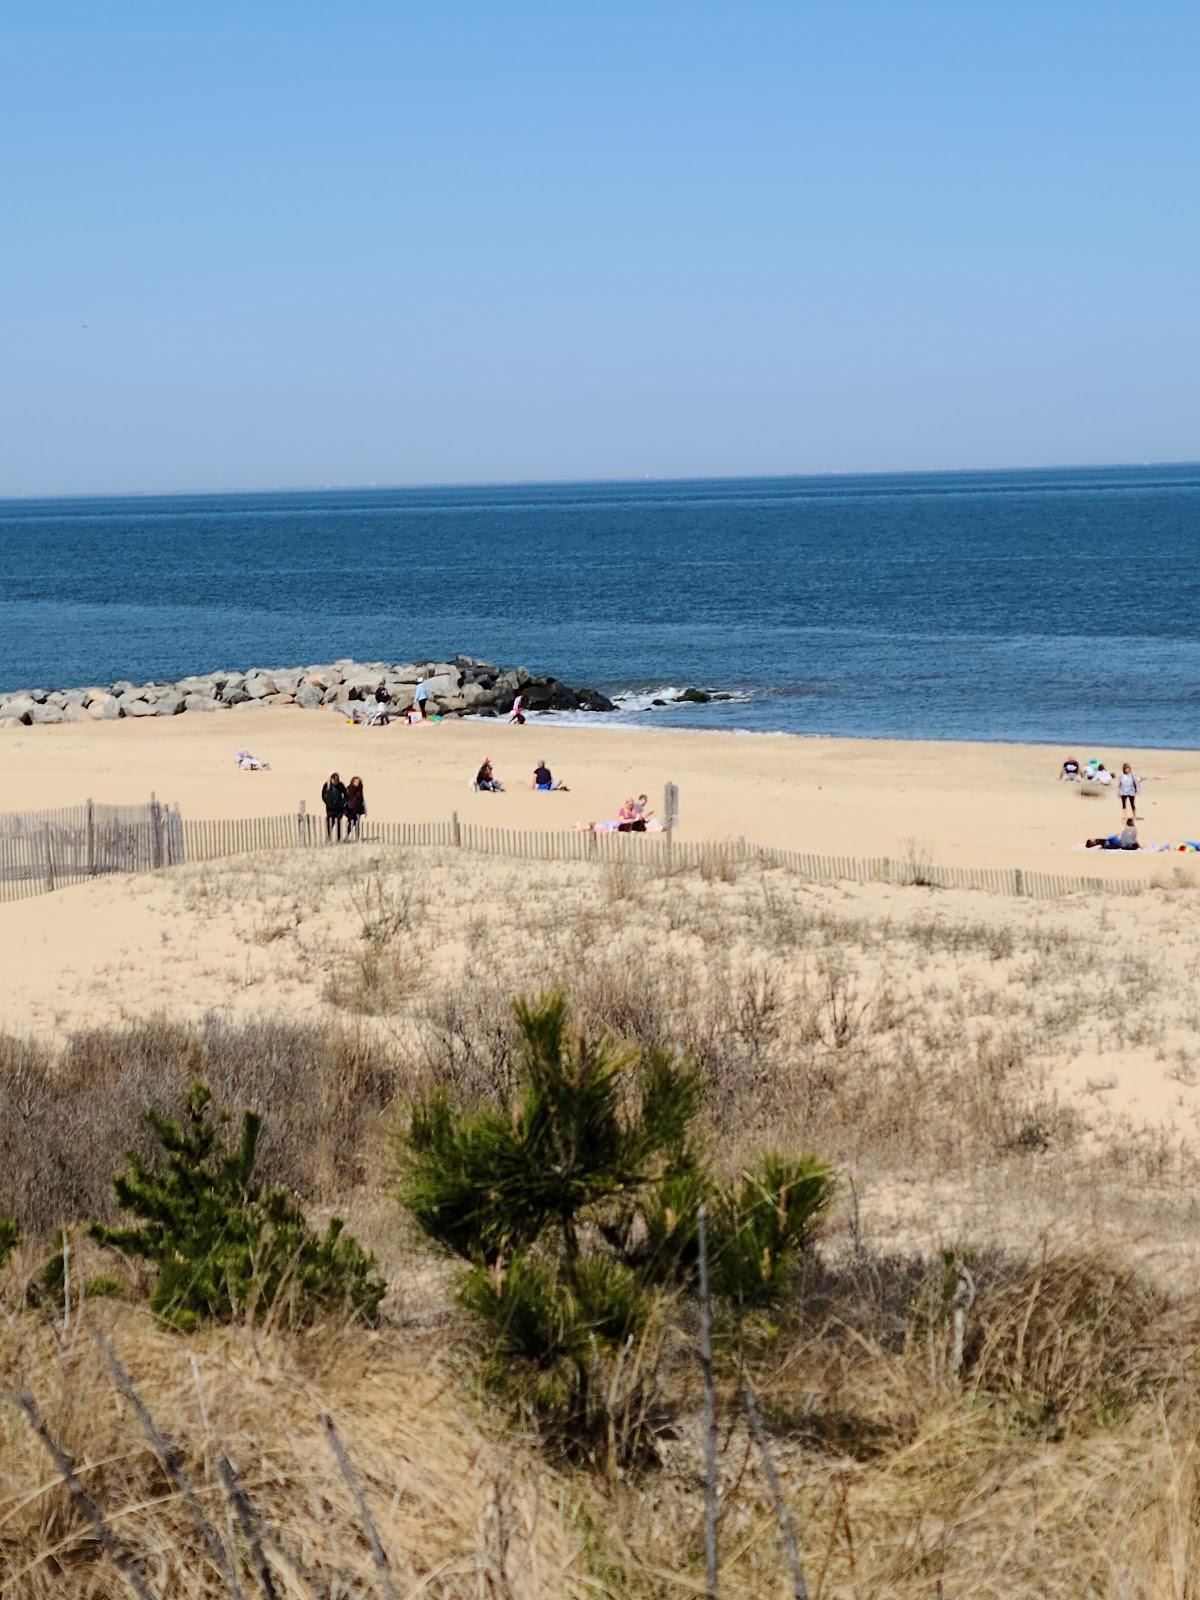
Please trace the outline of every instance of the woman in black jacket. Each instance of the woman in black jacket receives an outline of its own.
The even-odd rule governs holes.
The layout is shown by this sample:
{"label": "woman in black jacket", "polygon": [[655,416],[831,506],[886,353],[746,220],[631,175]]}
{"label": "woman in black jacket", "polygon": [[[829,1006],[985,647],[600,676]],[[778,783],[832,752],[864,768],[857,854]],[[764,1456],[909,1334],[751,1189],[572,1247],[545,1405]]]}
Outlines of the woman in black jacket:
{"label": "woman in black jacket", "polygon": [[352,776],[346,789],[344,811],[347,827],[347,839],[360,837],[360,826],[362,817],[366,814],[365,795],[361,776]]}
{"label": "woman in black jacket", "polygon": [[347,791],[338,774],[334,772],[323,786],[321,796],[326,812],[326,834],[327,840],[333,837],[335,825],[338,841],[342,836],[342,822],[346,809]]}

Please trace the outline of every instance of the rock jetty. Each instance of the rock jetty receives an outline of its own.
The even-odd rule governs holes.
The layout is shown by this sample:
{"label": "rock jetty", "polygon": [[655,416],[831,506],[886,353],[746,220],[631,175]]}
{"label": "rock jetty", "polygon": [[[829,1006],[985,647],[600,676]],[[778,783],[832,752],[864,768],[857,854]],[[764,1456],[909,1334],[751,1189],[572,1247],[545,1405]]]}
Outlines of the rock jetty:
{"label": "rock jetty", "polygon": [[0,726],[55,724],[214,712],[241,704],[292,705],[310,709],[372,699],[381,680],[386,683],[394,710],[402,714],[412,706],[417,682],[423,678],[429,691],[429,715],[490,717],[507,714],[520,693],[524,711],[615,711],[613,702],[593,688],[573,689],[553,676],[534,676],[524,667],[508,669],[463,654],[450,661],[394,664],[343,659],[330,665],[218,672],[138,685],[124,679],[108,685],[65,689],[33,689],[0,694]]}

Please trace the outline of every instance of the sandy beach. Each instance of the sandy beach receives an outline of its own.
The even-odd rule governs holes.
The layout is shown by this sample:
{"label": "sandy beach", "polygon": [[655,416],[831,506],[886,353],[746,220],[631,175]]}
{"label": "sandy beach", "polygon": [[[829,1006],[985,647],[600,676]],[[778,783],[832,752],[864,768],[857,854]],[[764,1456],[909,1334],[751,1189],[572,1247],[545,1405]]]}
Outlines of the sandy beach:
{"label": "sandy beach", "polygon": [[[1200,857],[1081,852],[1083,838],[1112,831],[1120,823],[1116,791],[1090,800],[1056,778],[1063,756],[1097,757],[1115,771],[1128,758],[1145,783],[1139,808],[1141,838],[1147,843],[1200,837],[1200,752],[1058,749],[1040,746],[826,739],[631,728],[597,722],[586,727],[469,719],[409,729],[398,723],[379,730],[352,727],[331,711],[246,707],[212,714],[6,730],[0,740],[11,811],[84,802],[133,803],[154,793],[193,818],[235,817],[320,809],[319,788],[330,771],[363,776],[371,816],[378,821],[447,820],[452,812],[497,826],[558,829],[613,816],[624,797],[644,791],[658,808],[666,781],[679,784],[682,838],[735,838],[828,854],[905,856],[911,851],[940,864],[1139,876],[1180,866],[1200,877]],[[543,756],[570,793],[549,795],[530,792],[531,768]],[[506,786],[503,796],[474,795],[470,782],[485,754]],[[239,772],[233,757],[244,747],[270,763],[270,772]]]}

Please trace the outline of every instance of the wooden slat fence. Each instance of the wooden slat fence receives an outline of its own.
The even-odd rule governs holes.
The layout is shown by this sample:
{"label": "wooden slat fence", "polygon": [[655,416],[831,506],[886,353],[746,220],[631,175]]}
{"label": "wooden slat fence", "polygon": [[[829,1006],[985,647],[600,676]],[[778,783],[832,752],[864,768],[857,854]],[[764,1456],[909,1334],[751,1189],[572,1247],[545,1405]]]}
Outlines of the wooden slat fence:
{"label": "wooden slat fence", "polygon": [[88,803],[81,806],[28,813],[0,814],[0,902],[22,899],[99,876],[151,870],[180,863],[184,858],[184,834],[179,809],[153,800],[141,806],[112,806]]}
{"label": "wooden slat fence", "polygon": [[[364,822],[362,840],[390,847],[459,848],[502,858],[549,862],[626,862],[650,874],[695,870],[719,872],[725,864],[752,863],[781,868],[809,882],[872,882],[963,889],[1046,900],[1078,893],[1118,895],[1139,894],[1150,887],[1149,879],[1051,874],[1015,869],[981,869],[937,866],[912,860],[831,856],[751,844],[745,840],[691,841],[665,834],[523,831],[463,822],[456,816],[444,822]],[[22,898],[102,874],[151,870],[185,861],[207,861],[251,852],[324,846],[325,818],[305,813],[212,820],[181,819],[178,809],[152,802],[142,807],[87,806],[52,812],[0,816],[0,901]]]}

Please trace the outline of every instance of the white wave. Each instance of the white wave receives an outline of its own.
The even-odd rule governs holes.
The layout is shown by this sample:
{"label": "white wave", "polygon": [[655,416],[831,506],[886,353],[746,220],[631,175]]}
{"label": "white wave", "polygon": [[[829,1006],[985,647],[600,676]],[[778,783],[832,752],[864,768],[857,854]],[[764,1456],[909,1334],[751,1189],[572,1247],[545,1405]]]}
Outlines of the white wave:
{"label": "white wave", "polygon": [[591,726],[609,725],[635,716],[647,721],[642,714],[648,714],[657,720],[659,715],[677,709],[693,712],[703,712],[708,704],[746,703],[753,698],[752,692],[743,690],[728,690],[708,691],[724,696],[722,700],[702,703],[682,701],[678,698],[684,691],[681,687],[668,685],[643,689],[618,691],[610,696],[616,708],[614,713],[600,713],[581,711],[530,712],[529,716],[541,723],[556,725],[585,724]]}

